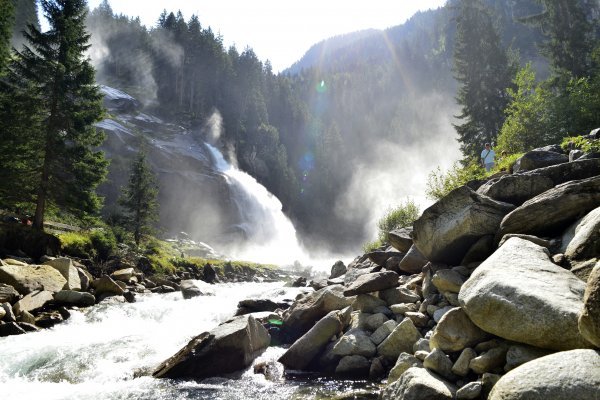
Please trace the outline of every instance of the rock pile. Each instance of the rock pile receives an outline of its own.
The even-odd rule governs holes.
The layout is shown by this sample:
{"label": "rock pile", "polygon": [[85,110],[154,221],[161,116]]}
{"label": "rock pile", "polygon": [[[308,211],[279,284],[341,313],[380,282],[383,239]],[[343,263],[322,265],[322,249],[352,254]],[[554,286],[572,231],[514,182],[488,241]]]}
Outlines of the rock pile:
{"label": "rock pile", "polygon": [[587,158],[571,161],[554,146],[529,152],[518,164],[520,172],[489,180],[475,190],[469,185],[456,189],[425,211],[412,227],[390,232],[391,245],[356,258],[342,275],[339,263],[335,265],[328,285],[299,299],[282,314],[284,336],[292,345],[279,360],[289,372],[304,370],[362,379],[387,380],[380,399],[589,399],[600,396],[600,352],[592,349],[600,346],[600,159]]}

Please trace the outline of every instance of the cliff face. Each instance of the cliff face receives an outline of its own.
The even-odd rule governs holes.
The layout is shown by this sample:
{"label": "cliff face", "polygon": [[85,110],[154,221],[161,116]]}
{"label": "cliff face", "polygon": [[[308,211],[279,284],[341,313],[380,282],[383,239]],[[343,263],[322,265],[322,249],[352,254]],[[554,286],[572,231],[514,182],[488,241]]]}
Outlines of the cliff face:
{"label": "cliff face", "polygon": [[121,188],[127,184],[130,164],[140,147],[142,141],[146,142],[148,159],[158,179],[159,187],[160,219],[159,224],[168,233],[177,233],[183,231],[198,239],[209,237],[225,239],[226,228],[236,224],[237,212],[231,200],[230,190],[225,177],[214,166],[210,153],[202,141],[195,139],[190,132],[181,127],[167,123],[156,117],[142,112],[140,103],[134,98],[119,90],[103,86],[102,91],[105,96],[104,102],[110,117],[98,123],[97,127],[105,132],[107,137],[102,149],[111,162],[107,181],[99,189],[100,194],[105,196],[105,213],[109,214],[118,211],[117,201]]}

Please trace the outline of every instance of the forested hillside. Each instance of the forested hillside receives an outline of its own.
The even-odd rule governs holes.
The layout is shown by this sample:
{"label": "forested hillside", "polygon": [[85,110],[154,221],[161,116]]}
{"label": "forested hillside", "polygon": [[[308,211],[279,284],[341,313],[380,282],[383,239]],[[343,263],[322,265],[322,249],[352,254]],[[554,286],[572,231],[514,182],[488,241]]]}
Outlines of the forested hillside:
{"label": "forested hillside", "polygon": [[[417,13],[404,24],[382,31],[370,30],[343,35],[317,44],[287,71],[275,75],[268,61],[258,59],[252,49],[226,48],[223,39],[195,15],[186,19],[180,12],[163,11],[154,26],[143,26],[139,19],[115,14],[107,1],[88,13],[87,26],[92,36],[89,54],[96,69],[96,81],[126,91],[142,101],[147,111],[186,128],[199,138],[215,142],[241,168],[255,177],[280,199],[306,242],[343,250],[368,240],[382,207],[393,206],[412,196],[421,203],[427,174],[438,165],[447,166],[459,158],[466,165],[478,162],[478,152],[486,141],[495,142],[501,129],[511,132],[504,121],[511,109],[514,116],[519,111],[518,96],[527,96],[526,84],[536,86],[521,68],[530,63],[538,78],[564,82],[565,93],[583,93],[576,100],[584,103],[592,81],[573,82],[567,75],[556,75],[561,61],[551,55],[559,47],[578,52],[583,74],[573,76],[587,79],[594,70],[589,39],[598,37],[598,1],[560,2],[563,9],[546,0],[450,0],[444,8]],[[594,124],[593,107],[586,109],[587,120],[571,121],[576,101],[571,99],[550,115],[563,115],[580,130]],[[22,30],[25,20],[31,20],[32,0],[15,0],[14,30]],[[550,83],[536,91],[548,105],[552,96],[561,97],[559,87]],[[207,121],[221,121],[217,136]],[[569,17],[579,26],[558,26]],[[545,126],[546,131],[568,133],[561,126],[557,128]],[[580,50],[566,44],[579,42],[586,44]],[[541,141],[556,140],[557,133]]]}

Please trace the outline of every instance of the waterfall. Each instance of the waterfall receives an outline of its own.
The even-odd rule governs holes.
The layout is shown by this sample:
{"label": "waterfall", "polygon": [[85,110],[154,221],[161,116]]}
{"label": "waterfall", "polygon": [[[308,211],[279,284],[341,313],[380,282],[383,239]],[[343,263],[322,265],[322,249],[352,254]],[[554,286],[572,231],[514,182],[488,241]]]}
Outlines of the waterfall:
{"label": "waterfall", "polygon": [[232,200],[235,204],[241,222],[235,228],[242,233],[242,238],[229,246],[227,255],[235,258],[264,263],[272,263],[282,265],[291,264],[295,261],[305,261],[305,254],[298,241],[295,228],[291,222],[282,211],[282,205],[280,201],[255,179],[227,162],[220,151],[210,144],[206,144],[214,160],[214,164],[218,171],[224,175],[229,185],[232,195]]}

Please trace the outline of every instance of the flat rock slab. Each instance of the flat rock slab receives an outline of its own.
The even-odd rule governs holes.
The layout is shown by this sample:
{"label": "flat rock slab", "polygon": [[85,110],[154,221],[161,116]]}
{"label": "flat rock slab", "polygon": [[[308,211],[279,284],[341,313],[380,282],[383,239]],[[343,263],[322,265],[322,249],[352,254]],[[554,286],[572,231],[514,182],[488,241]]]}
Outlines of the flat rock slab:
{"label": "flat rock slab", "polygon": [[12,286],[21,294],[27,294],[35,290],[43,289],[48,291],[57,292],[63,289],[67,281],[56,269],[48,265],[8,265],[0,268],[0,283],[4,283]]}
{"label": "flat rock slab", "polygon": [[343,292],[344,296],[351,296],[370,293],[388,289],[398,286],[399,275],[392,271],[385,271],[366,274],[360,276]]}
{"label": "flat rock slab", "polygon": [[496,200],[516,205],[519,205],[532,198],[554,187],[555,185],[552,179],[541,174],[513,174],[509,175],[505,175],[497,179],[492,180],[481,186],[477,191],[477,193],[488,196]]}
{"label": "flat rock slab", "polygon": [[463,258],[472,245],[476,243],[482,236],[495,234],[504,216],[514,209],[513,205],[497,201],[485,196],[478,194],[466,186],[454,190],[435,204],[425,210],[419,219],[415,220],[413,235],[414,244],[423,255],[430,261],[457,265]]}
{"label": "flat rock slab", "polygon": [[499,236],[509,233],[524,233],[544,236],[565,228],[582,214],[590,211],[600,206],[600,176],[592,178],[564,183],[541,194],[529,200],[505,216],[501,222]]}
{"label": "flat rock slab", "polygon": [[577,328],[577,317],[583,306],[583,296],[585,284],[571,273],[555,265],[551,260],[546,249],[521,238],[511,238],[476,269],[460,290],[459,301],[464,311],[475,324],[485,331],[506,339],[538,347],[559,350],[567,350],[592,346],[580,334]]}
{"label": "flat rock slab", "polygon": [[585,179],[600,175],[600,159],[588,159],[584,160],[579,160],[538,169],[534,171],[524,173],[518,175],[528,175],[532,174],[537,175],[543,175],[551,179],[555,186],[569,181]]}
{"label": "flat rock slab", "polygon": [[54,301],[54,296],[52,292],[48,291],[35,291],[26,295],[13,306],[13,311],[17,316],[25,311],[30,312],[37,309],[41,308],[49,302]]}
{"label": "flat rock slab", "polygon": [[556,353],[526,363],[510,371],[499,380],[493,388],[488,398],[490,400],[585,400],[597,400],[600,396],[600,352],[592,350],[581,349]]}
{"label": "flat rock slab", "polygon": [[252,362],[270,343],[270,336],[265,328],[251,316],[240,316],[226,322],[209,332],[205,332],[191,340],[188,344],[172,357],[161,363],[153,373],[153,377],[160,378],[183,379],[200,379],[234,372],[249,366]]}

